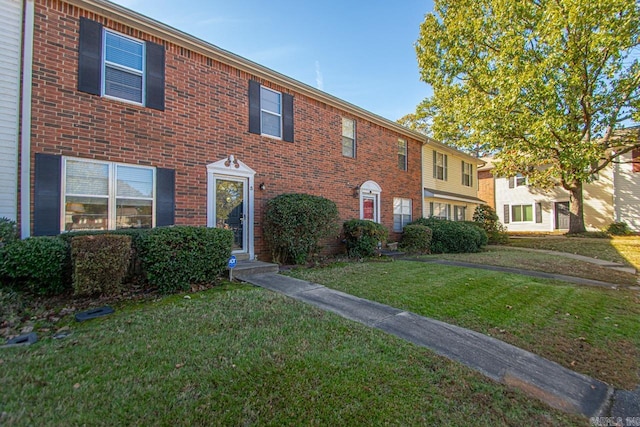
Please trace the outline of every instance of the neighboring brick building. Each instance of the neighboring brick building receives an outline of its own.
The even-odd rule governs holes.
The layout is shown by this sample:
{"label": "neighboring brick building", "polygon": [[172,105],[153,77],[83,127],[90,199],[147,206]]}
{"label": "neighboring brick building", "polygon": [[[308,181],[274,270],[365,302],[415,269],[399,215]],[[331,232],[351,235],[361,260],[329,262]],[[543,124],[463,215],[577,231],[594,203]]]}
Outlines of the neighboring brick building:
{"label": "neighboring brick building", "polygon": [[[32,235],[56,234],[66,230],[180,224],[230,227],[236,231],[236,251],[239,256],[269,258],[261,227],[266,202],[281,193],[300,192],[323,196],[336,202],[342,219],[367,218],[381,222],[391,230],[411,219],[422,215],[421,151],[426,138],[393,122],[122,7],[103,0],[35,0],[33,33],[26,27],[25,38],[33,41],[33,76],[30,98],[32,120],[21,128],[29,130],[31,182],[20,187],[31,191],[29,226]],[[338,236],[328,244],[335,250],[340,246]]]}

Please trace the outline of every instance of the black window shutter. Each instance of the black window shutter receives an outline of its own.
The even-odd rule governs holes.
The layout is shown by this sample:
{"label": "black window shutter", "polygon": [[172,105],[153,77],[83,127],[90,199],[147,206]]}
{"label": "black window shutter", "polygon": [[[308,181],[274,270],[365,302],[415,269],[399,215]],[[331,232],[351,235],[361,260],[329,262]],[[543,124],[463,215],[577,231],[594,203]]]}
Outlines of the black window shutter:
{"label": "black window shutter", "polygon": [[146,54],[146,80],[145,84],[146,100],[145,105],[150,108],[164,111],[165,107],[165,50],[163,45],[150,42],[145,42]]}
{"label": "black window shutter", "polygon": [[102,53],[102,25],[98,22],[81,17],[80,22],[78,69],[78,90],[84,92],[96,95],[101,95]]}
{"label": "black window shutter", "polygon": [[437,180],[437,154],[435,150],[433,152],[433,178],[436,178]]}
{"label": "black window shutter", "polygon": [[256,134],[261,134],[260,115],[260,85],[257,81],[249,80],[249,132]]}
{"label": "black window shutter", "polygon": [[175,221],[175,169],[157,168],[156,171],[156,226],[165,226],[174,225]]}
{"label": "black window shutter", "polygon": [[514,177],[510,177],[509,180],[509,188],[514,188],[515,186],[515,179]]}
{"label": "black window shutter", "polygon": [[465,163],[466,162],[462,161],[462,184],[465,185]]}
{"label": "black window shutter", "polygon": [[35,179],[34,192],[34,236],[55,235],[60,234],[61,229],[60,224],[61,206],[61,157],[57,155],[35,153],[35,168],[34,175]]}
{"label": "black window shutter", "polygon": [[535,205],[536,211],[535,213],[536,223],[542,223],[542,204],[540,203],[536,203]]}
{"label": "black window shutter", "polygon": [[293,126],[294,122],[293,113],[293,96],[289,94],[284,93],[282,94],[283,118],[283,140],[287,142],[294,142],[294,128]]}
{"label": "black window shutter", "polygon": [[508,224],[510,221],[510,209],[509,205],[504,205],[503,209],[504,214],[504,218],[503,222],[504,224]]}

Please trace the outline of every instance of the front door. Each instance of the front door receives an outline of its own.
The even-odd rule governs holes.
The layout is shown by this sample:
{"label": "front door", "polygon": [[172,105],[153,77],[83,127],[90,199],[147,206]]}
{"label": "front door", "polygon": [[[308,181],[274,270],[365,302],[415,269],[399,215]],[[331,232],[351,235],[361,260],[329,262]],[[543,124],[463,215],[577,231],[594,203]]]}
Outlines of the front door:
{"label": "front door", "polygon": [[570,215],[569,206],[569,202],[555,202],[555,229],[560,230],[569,229],[569,219]]}
{"label": "front door", "polygon": [[247,180],[241,178],[215,177],[215,195],[214,199],[215,221],[216,228],[223,228],[232,230],[234,234],[234,240],[232,250],[234,252],[247,252],[247,228],[245,224],[247,217],[246,201],[247,197]]}

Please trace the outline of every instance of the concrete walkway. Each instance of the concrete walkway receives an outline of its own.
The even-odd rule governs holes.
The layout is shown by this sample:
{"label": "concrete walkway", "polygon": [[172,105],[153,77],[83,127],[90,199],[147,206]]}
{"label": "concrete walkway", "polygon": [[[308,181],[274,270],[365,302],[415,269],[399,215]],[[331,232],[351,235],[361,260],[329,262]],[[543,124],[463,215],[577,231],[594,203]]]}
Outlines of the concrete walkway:
{"label": "concrete walkway", "polygon": [[357,297],[316,284],[273,273],[235,276],[241,280],[268,289],[394,335],[420,346],[428,348],[438,354],[461,363],[476,370],[497,382],[515,387],[555,408],[571,413],[578,413],[588,417],[603,416],[640,417],[640,389],[635,392],[617,391],[600,381],[567,369],[556,363],[491,337],[466,329],[428,318],[382,304]]}

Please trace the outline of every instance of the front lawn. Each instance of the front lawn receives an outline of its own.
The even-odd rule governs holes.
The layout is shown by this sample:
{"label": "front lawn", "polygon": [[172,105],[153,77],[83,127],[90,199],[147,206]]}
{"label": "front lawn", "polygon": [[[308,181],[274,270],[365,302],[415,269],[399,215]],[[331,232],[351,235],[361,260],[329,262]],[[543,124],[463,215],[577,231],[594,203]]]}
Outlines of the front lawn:
{"label": "front lawn", "polygon": [[610,239],[597,238],[565,237],[555,236],[557,237],[517,238],[510,239],[509,244],[514,246],[538,249],[544,249],[572,253],[630,265],[640,271],[640,237],[636,236],[614,236]]}
{"label": "front lawn", "polygon": [[637,275],[612,269],[586,262],[555,255],[528,251],[515,250],[505,246],[493,246],[476,253],[454,254],[439,254],[426,257],[488,265],[492,265],[558,274],[591,279],[624,286],[637,286]]}
{"label": "front lawn", "polygon": [[640,366],[640,300],[636,291],[601,289],[490,271],[446,266],[412,261],[342,264],[310,270],[297,270],[290,272],[294,276],[361,297],[485,333],[557,362],[573,370],[592,376],[617,387],[632,389],[637,385]]}
{"label": "front lawn", "polygon": [[[462,366],[402,340],[269,291],[238,285],[230,285],[186,296],[177,295],[150,302],[121,304],[114,315],[78,324],[64,318],[60,323],[69,323],[71,335],[55,341],[48,332],[33,346],[0,349],[0,424],[50,426],[73,425],[375,425],[589,425],[586,418],[562,414],[514,390],[501,386]],[[346,274],[353,279],[355,271],[394,274],[396,264],[380,265],[365,264],[346,267]],[[327,269],[333,275],[342,275],[335,269]],[[611,320],[624,324],[623,317]]]}

